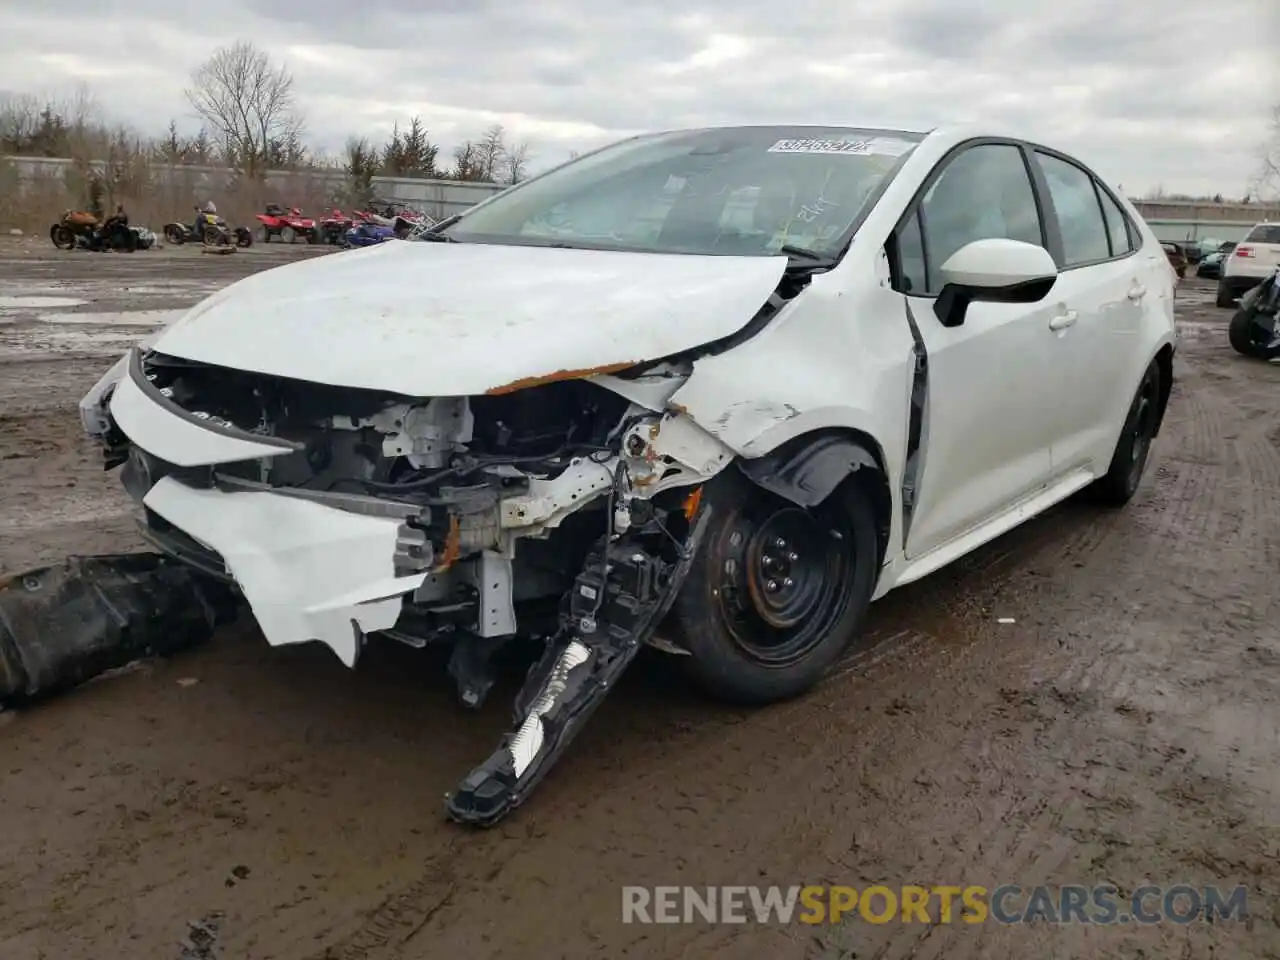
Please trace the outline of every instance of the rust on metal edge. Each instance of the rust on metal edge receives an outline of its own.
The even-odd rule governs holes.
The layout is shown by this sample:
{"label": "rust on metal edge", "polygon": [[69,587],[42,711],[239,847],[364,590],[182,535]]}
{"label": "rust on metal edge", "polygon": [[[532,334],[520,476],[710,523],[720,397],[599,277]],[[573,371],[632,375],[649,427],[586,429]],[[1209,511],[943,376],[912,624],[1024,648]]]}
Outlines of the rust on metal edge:
{"label": "rust on metal edge", "polygon": [[580,379],[616,373],[636,365],[637,361],[628,361],[587,368],[575,369],[565,369],[544,375],[518,379],[509,383],[491,388],[485,391],[486,395],[503,395],[554,382],[572,379]]}

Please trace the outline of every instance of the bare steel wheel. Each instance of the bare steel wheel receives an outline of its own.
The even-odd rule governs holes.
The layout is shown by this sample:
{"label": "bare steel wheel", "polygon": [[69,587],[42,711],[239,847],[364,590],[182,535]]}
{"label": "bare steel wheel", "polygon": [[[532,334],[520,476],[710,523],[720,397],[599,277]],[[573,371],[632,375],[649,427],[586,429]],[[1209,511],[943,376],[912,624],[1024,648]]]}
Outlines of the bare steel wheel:
{"label": "bare steel wheel", "polygon": [[816,683],[856,635],[873,592],[879,561],[877,522],[870,500],[858,485],[848,481],[816,508],[804,509],[757,487],[735,473],[710,483],[705,495],[713,512],[697,557],[674,607],[679,634],[692,655],[687,661],[696,678],[713,694],[737,701],[766,702],[794,696]]}
{"label": "bare steel wheel", "polygon": [[739,648],[749,657],[763,664],[784,665],[804,656],[819,641],[848,603],[851,541],[846,530],[819,523],[815,516],[797,507],[772,503],[769,509],[754,511],[755,515],[740,514],[727,541],[721,544],[720,587],[717,598],[724,621]]}

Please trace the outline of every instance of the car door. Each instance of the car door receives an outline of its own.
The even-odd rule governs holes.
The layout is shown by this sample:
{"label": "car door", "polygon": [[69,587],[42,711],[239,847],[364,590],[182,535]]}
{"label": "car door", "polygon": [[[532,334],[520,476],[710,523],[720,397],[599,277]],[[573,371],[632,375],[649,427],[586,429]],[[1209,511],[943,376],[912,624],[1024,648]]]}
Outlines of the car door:
{"label": "car door", "polygon": [[1141,367],[1143,313],[1168,291],[1168,284],[1160,281],[1160,270],[1167,275],[1169,268],[1162,249],[1138,252],[1137,234],[1110,193],[1088,170],[1065,156],[1036,147],[1033,170],[1041,182],[1050,250],[1059,268],[1059,278],[1050,296],[1071,321],[1052,334],[1056,419],[1052,454],[1055,477],[1084,468],[1105,473],[1111,458],[1118,423],[1136,386],[1132,371]]}
{"label": "car door", "polygon": [[894,282],[904,296],[927,357],[927,399],[918,469],[905,544],[905,555],[911,560],[973,529],[1047,484],[1051,473],[1051,381],[1056,373],[1049,360],[1054,336],[1049,326],[1053,305],[972,302],[962,325],[947,328],[932,310],[940,289],[939,268],[958,248],[978,239],[1006,238],[1044,245],[1045,236],[1024,151],[1016,144],[994,141],[969,144],[942,161],[898,226],[894,238],[899,268]]}

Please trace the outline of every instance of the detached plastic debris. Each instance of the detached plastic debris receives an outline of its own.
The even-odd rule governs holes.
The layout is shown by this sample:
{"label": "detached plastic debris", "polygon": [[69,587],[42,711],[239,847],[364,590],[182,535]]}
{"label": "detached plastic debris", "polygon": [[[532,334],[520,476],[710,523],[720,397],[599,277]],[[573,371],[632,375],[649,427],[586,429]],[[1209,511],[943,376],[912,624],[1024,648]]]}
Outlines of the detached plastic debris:
{"label": "detached plastic debris", "polygon": [[0,705],[6,706],[43,697],[75,687],[107,671],[148,656],[167,654],[196,645],[208,639],[217,627],[236,618],[237,601],[232,589],[160,554],[142,553],[70,558],[61,563],[0,579]]}

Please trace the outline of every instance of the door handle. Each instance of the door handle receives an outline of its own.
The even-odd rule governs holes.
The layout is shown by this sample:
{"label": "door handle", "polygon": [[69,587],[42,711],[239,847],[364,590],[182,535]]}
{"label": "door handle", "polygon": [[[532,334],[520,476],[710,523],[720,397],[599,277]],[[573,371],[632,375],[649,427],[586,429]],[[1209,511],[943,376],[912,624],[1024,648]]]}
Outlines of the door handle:
{"label": "door handle", "polygon": [[1147,292],[1145,286],[1136,283],[1129,291],[1127,295],[1130,300],[1136,302],[1142,299]]}
{"label": "door handle", "polygon": [[1062,314],[1054,317],[1049,322],[1049,328],[1055,331],[1062,330],[1072,326],[1078,321],[1078,313],[1074,310],[1069,310]]}

